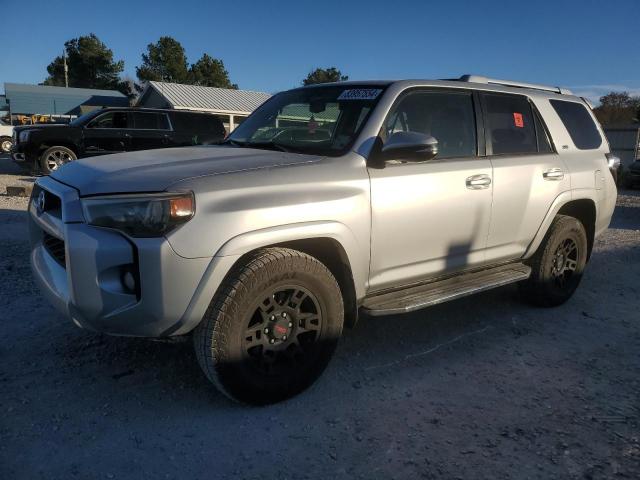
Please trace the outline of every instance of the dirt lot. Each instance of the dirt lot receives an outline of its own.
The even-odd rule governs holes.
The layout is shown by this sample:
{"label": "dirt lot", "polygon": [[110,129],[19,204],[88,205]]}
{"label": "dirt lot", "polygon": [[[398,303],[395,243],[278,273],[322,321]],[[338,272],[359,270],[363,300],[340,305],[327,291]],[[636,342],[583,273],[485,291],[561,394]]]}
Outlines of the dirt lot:
{"label": "dirt lot", "polygon": [[[30,278],[24,221],[26,200],[0,196],[0,479],[272,478],[332,478],[561,479],[640,478],[640,192],[622,192],[610,230],[598,242],[579,291],[569,303],[557,309],[538,309],[520,304],[510,286],[405,316],[362,319],[355,329],[346,332],[334,360],[320,381],[303,395],[282,404],[252,409],[232,403],[216,391],[200,372],[188,341],[169,343],[101,336],[81,330],[57,313],[39,296]],[[17,175],[0,175],[0,193],[6,183],[15,183]],[[0,159],[0,172],[9,172],[9,161]]]}

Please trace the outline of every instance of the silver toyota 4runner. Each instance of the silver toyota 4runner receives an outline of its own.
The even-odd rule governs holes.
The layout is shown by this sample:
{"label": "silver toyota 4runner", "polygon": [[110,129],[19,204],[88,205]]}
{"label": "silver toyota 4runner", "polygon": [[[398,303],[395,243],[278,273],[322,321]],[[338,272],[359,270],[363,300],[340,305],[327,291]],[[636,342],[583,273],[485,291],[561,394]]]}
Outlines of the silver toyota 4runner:
{"label": "silver toyota 4runner", "polygon": [[75,161],[36,182],[29,208],[32,269],[45,296],[79,326],[114,335],[158,337],[192,334],[198,360],[207,377],[233,399],[258,404],[278,401],[302,391],[320,375],[332,355],[344,326],[354,325],[360,311],[374,316],[407,312],[516,281],[523,298],[539,306],[556,306],[569,299],[579,284],[597,236],[609,226],[617,191],[607,165],[611,158],[605,138],[586,101],[558,88],[466,76],[448,81],[345,82],[300,88],[277,94],[262,105],[220,145],[136,152]]}

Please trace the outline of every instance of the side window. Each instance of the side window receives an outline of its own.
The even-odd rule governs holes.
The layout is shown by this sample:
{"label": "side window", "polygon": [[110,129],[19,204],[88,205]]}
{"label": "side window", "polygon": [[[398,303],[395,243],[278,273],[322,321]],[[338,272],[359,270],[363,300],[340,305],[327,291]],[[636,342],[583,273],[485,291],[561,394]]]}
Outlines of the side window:
{"label": "side window", "polygon": [[411,131],[423,133],[433,136],[438,142],[438,158],[475,156],[477,151],[476,128],[472,94],[468,92],[459,92],[417,91],[408,94],[400,100],[388,116],[383,127],[382,135],[384,140],[394,133]]}
{"label": "side window", "polygon": [[127,112],[109,112],[95,118],[95,119],[88,124],[87,128],[117,129],[124,129],[129,128],[128,121],[128,117]]}
{"label": "side window", "polygon": [[550,102],[565,126],[573,142],[577,148],[583,150],[600,148],[602,141],[601,136],[591,116],[584,105],[580,103],[557,100],[550,100]]}
{"label": "side window", "polygon": [[509,154],[529,154],[538,152],[535,122],[531,106],[525,96],[502,94],[484,94],[486,113],[486,120],[485,127],[488,133],[488,141],[494,155]]}
{"label": "side window", "polygon": [[153,113],[145,112],[133,112],[134,126],[135,129],[160,130],[169,130],[169,123],[166,114]]}

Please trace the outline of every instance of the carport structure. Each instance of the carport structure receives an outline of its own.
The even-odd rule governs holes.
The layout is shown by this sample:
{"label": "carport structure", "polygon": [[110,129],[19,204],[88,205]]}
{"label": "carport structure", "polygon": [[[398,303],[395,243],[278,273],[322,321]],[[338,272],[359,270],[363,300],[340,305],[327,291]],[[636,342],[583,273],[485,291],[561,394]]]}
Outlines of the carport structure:
{"label": "carport structure", "polygon": [[119,91],[77,88],[9,83],[4,83],[7,108],[13,121],[19,116],[29,117],[34,116],[45,116],[54,117],[75,116],[93,110],[105,107],[129,106],[129,99]]}
{"label": "carport structure", "polygon": [[246,117],[271,96],[269,93],[243,90],[219,88],[163,82],[149,81],[138,101],[137,105],[142,107],[179,109],[206,112],[219,116],[228,132],[230,132],[243,121]]}

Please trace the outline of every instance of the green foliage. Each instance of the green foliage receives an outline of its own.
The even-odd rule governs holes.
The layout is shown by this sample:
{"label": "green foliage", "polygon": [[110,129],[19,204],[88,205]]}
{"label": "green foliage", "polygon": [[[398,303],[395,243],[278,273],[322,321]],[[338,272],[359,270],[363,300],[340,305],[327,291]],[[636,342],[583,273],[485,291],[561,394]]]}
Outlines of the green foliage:
{"label": "green foliage", "polygon": [[232,84],[227,71],[222,60],[216,59],[205,53],[198,61],[191,66],[190,71],[190,83],[194,85],[223,88],[234,89],[238,88],[237,84]]}
{"label": "green foliage", "polygon": [[163,36],[156,43],[152,43],[147,46],[147,52],[142,54],[142,65],[136,68],[137,77],[141,81],[161,81],[177,83],[189,83],[190,78],[185,50],[179,42],[171,37]]}
{"label": "green foliage", "polygon": [[343,81],[349,80],[347,75],[342,75],[341,71],[334,67],[330,67],[325,69],[317,68],[309,73],[307,76],[302,82],[303,86],[322,83],[327,83]]}
{"label": "green foliage", "polygon": [[[124,69],[124,64],[122,60],[116,62],[113,58],[113,52],[93,33],[87,36],[82,36],[65,42],[65,49],[67,58],[69,87],[104,89],[118,89],[120,85],[120,75]],[[49,75],[44,82],[45,85],[60,86],[65,86],[64,61],[62,56],[58,56],[48,65],[47,70]]]}
{"label": "green foliage", "polygon": [[626,92],[612,92],[600,98],[600,105],[593,110],[600,123],[604,125],[627,124],[640,121],[640,96],[631,96]]}

